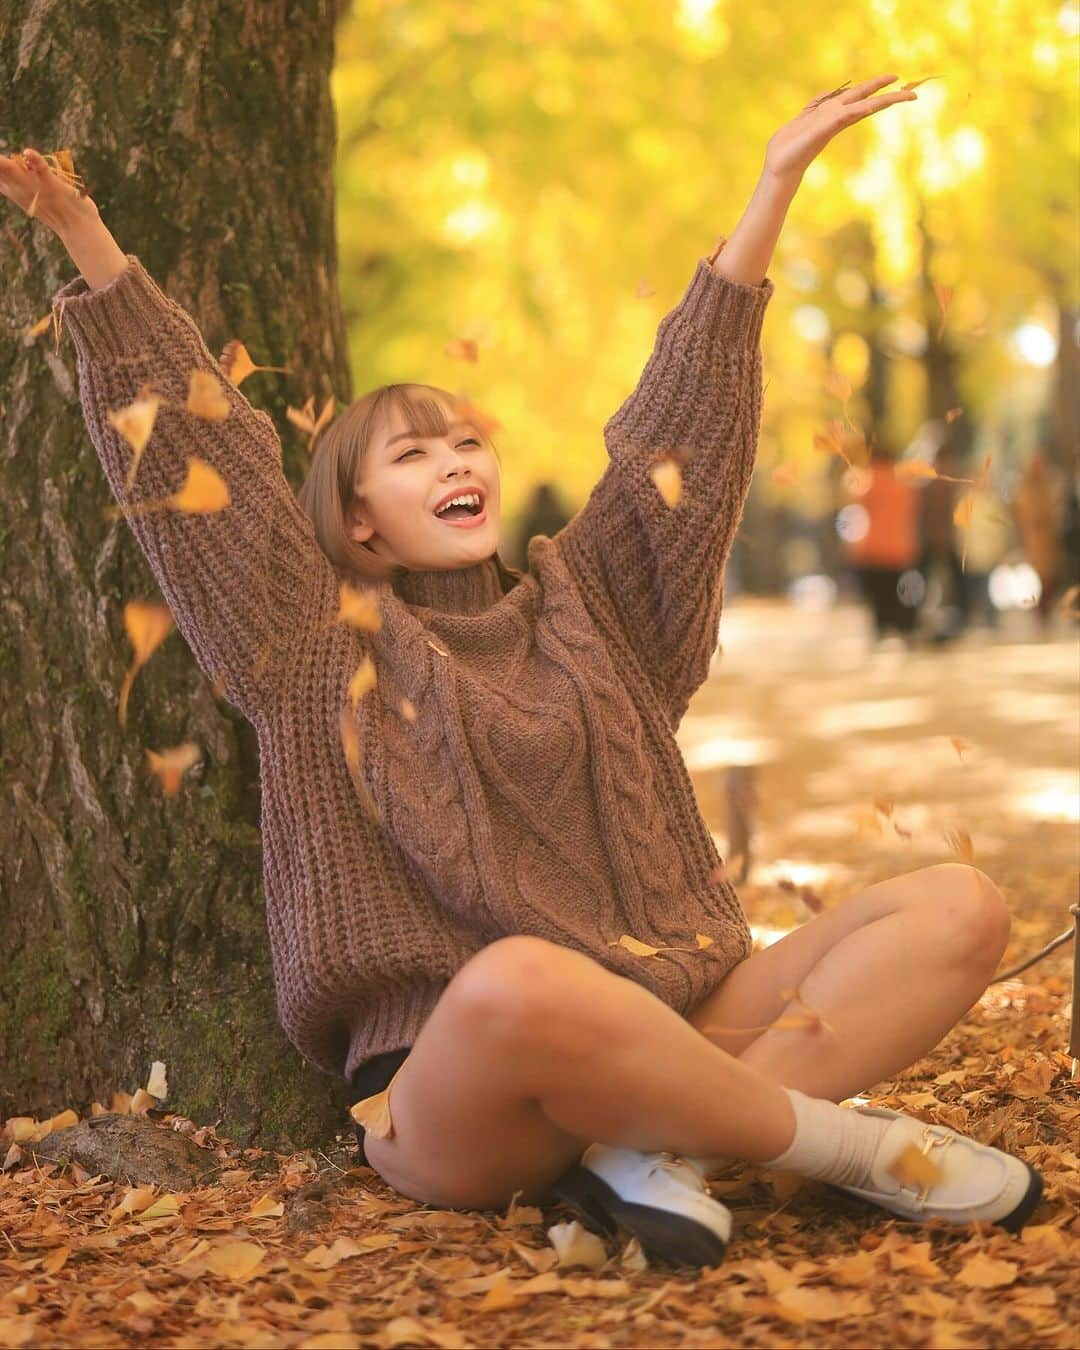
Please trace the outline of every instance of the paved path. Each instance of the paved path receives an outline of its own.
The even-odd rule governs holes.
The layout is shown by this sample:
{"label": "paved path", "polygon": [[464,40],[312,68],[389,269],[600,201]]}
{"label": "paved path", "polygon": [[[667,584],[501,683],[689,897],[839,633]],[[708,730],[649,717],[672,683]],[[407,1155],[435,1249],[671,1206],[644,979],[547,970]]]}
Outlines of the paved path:
{"label": "paved path", "polygon": [[[881,878],[957,857],[943,835],[964,830],[971,838],[976,864],[994,878],[1014,906],[1013,950],[1021,957],[1069,925],[1068,905],[1076,900],[1080,828],[1080,627],[1060,615],[1049,639],[1040,638],[1032,613],[1013,612],[998,636],[978,631],[949,646],[906,652],[897,638],[872,652],[868,617],[854,604],[815,613],[785,603],[737,598],[729,602],[721,619],[720,644],[709,680],[693,700],[678,735],[704,813],[723,857],[728,857],[723,769],[730,764],[756,764],[759,805],[752,874],[738,892],[764,941],[809,917],[803,902],[776,886],[781,878],[813,886],[828,905]],[[891,818],[874,808],[875,801],[894,803]]]}

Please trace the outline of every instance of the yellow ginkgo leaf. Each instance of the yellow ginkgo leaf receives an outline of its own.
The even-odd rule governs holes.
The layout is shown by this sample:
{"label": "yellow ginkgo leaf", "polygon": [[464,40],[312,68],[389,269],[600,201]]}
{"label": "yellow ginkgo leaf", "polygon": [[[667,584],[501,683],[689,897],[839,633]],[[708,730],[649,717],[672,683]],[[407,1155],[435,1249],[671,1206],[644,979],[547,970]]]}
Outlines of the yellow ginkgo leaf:
{"label": "yellow ginkgo leaf", "polygon": [[784,486],[792,486],[797,485],[799,478],[797,466],[785,464],[774,467],[770,476],[772,482]]}
{"label": "yellow ginkgo leaf", "polygon": [[51,310],[50,313],[32,325],[24,331],[24,336],[29,339],[35,339],[48,329],[53,321],[53,316]]}
{"label": "yellow ginkgo leaf", "polygon": [[230,416],[230,404],[214,374],[208,371],[195,369],[191,371],[189,381],[189,390],[185,406],[187,411],[193,415],[211,421],[224,421]]}
{"label": "yellow ginkgo leaf", "polygon": [[270,1194],[265,1194],[254,1202],[248,1212],[248,1218],[275,1217],[283,1216],[284,1206],[283,1201],[276,1201]]}
{"label": "yellow ginkgo leaf", "polygon": [[132,663],[125,675],[119,698],[119,723],[122,728],[126,726],[127,706],[130,690],[137,672],[171,631],[174,625],[172,615],[167,606],[154,602],[131,601],[124,606],[123,623],[133,650]]}
{"label": "yellow ginkgo leaf", "polygon": [[208,1270],[222,1278],[244,1281],[250,1278],[268,1254],[264,1248],[253,1242],[238,1240],[224,1243],[212,1249],[205,1258],[205,1263]]}
{"label": "yellow ginkgo leaf", "polygon": [[238,340],[234,339],[227,342],[219,358],[219,363],[226,377],[237,387],[251,374],[257,371],[269,371],[288,374],[288,368],[264,366],[257,365],[252,360],[244,344]]}
{"label": "yellow ginkgo leaf", "polygon": [[664,456],[652,467],[650,475],[661,496],[669,508],[677,506],[682,496],[682,475],[678,464],[669,456]]}
{"label": "yellow ginkgo leaf", "polygon": [[382,624],[381,614],[376,591],[372,588],[357,588],[342,580],[339,585],[339,609],[331,623],[343,622],[361,631],[376,633],[380,631]]}
{"label": "yellow ginkgo leaf", "polygon": [[230,504],[231,499],[227,483],[213,467],[198,457],[193,456],[188,459],[188,471],[183,487],[168,500],[175,508],[187,514],[206,514],[218,512]]}
{"label": "yellow ginkgo leaf", "polygon": [[698,933],[694,936],[699,949],[703,950],[714,945],[714,938]]}
{"label": "yellow ginkgo leaf", "polygon": [[403,697],[400,701],[399,707],[402,717],[409,722],[415,722],[417,715],[417,710],[411,701],[407,698]]}
{"label": "yellow ginkgo leaf", "polygon": [[376,685],[376,673],[374,665],[370,657],[366,656],[349,681],[347,692],[352,703],[355,708],[362,696]]}
{"label": "yellow ginkgo leaf", "polygon": [[145,751],[150,771],[156,775],[161,783],[164,796],[174,796],[179,789],[184,773],[195,764],[202,760],[201,748],[195,742],[185,742],[158,753],[149,749]]}
{"label": "yellow ginkgo leaf", "polygon": [[643,956],[655,956],[662,949],[650,946],[638,940],[627,934],[623,934],[617,941],[608,945],[619,945],[636,955]]}
{"label": "yellow ginkgo leaf", "polygon": [[125,489],[130,489],[136,475],[141,456],[153,430],[161,400],[157,395],[146,393],[139,396],[130,404],[120,409],[107,411],[107,419],[133,449],[134,455],[125,483]]}

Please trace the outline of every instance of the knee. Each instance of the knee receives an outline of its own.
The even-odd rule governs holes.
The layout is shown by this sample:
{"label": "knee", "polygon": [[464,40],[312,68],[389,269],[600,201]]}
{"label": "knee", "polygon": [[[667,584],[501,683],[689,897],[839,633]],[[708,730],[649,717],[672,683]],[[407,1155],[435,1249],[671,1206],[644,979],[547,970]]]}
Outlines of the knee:
{"label": "knee", "polygon": [[934,886],[930,904],[940,923],[945,952],[952,963],[994,969],[1000,960],[1010,937],[1011,916],[1007,902],[997,885],[980,869],[961,863],[944,863],[932,868]]}
{"label": "knee", "polygon": [[478,953],[457,973],[447,991],[480,1028],[496,1034],[511,1032],[516,1036],[524,1030],[549,1028],[554,1018],[574,1000],[572,989],[577,963],[589,959],[565,947],[531,935],[512,935],[492,942]]}

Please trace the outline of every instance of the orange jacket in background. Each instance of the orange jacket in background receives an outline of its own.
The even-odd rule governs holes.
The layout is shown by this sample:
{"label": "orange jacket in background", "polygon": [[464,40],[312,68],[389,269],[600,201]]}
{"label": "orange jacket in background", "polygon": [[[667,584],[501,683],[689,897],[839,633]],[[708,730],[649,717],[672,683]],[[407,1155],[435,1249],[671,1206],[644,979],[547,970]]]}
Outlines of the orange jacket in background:
{"label": "orange jacket in background", "polygon": [[919,553],[918,502],[917,490],[909,482],[896,478],[891,462],[875,460],[869,465],[870,484],[866,492],[855,499],[869,514],[869,528],[861,539],[846,543],[849,558],[857,565],[884,567],[905,567],[916,563]]}

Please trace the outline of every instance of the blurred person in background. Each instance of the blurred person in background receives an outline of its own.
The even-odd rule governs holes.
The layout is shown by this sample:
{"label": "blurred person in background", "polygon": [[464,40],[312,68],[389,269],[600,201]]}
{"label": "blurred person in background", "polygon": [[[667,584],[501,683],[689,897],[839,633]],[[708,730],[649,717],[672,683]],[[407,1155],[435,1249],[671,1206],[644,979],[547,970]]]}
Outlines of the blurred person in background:
{"label": "blurred person in background", "polygon": [[1014,523],[1004,514],[1000,500],[988,486],[975,484],[970,490],[974,498],[970,520],[962,545],[962,582],[965,593],[964,609],[969,621],[980,621],[995,630],[999,625],[999,613],[990,598],[990,573],[1003,561],[1015,542]]}
{"label": "blurred person in background", "polygon": [[900,590],[901,576],[915,567],[919,556],[918,492],[908,481],[897,478],[895,472],[896,457],[883,447],[874,447],[866,474],[864,490],[856,498],[868,515],[866,532],[859,538],[845,541],[846,554],[873,615],[875,642],[880,641],[890,628],[897,630],[909,648],[913,645],[918,610],[915,603],[905,603]]}
{"label": "blurred person in background", "polygon": [[565,510],[554,484],[544,481],[535,487],[521,520],[515,545],[516,565],[527,571],[527,549],[529,541],[534,535],[541,534],[551,538],[571,519],[571,513]]}
{"label": "blurred person in background", "polygon": [[959,635],[966,627],[968,616],[968,594],[961,567],[961,555],[954,515],[960,499],[960,490],[967,486],[949,480],[964,476],[964,462],[947,446],[941,446],[935,455],[934,468],[939,476],[927,481],[921,490],[919,517],[920,553],[918,568],[925,580],[928,594],[936,575],[941,587],[936,628],[930,639],[936,642],[947,642]]}
{"label": "blurred person in background", "polygon": [[1017,487],[1013,503],[1013,513],[1025,557],[1038,576],[1041,590],[1036,605],[1041,628],[1045,632],[1050,626],[1054,603],[1063,581],[1065,572],[1065,507],[1063,486],[1060,473],[1049,464],[1042,452],[1036,451],[1031,457]]}

